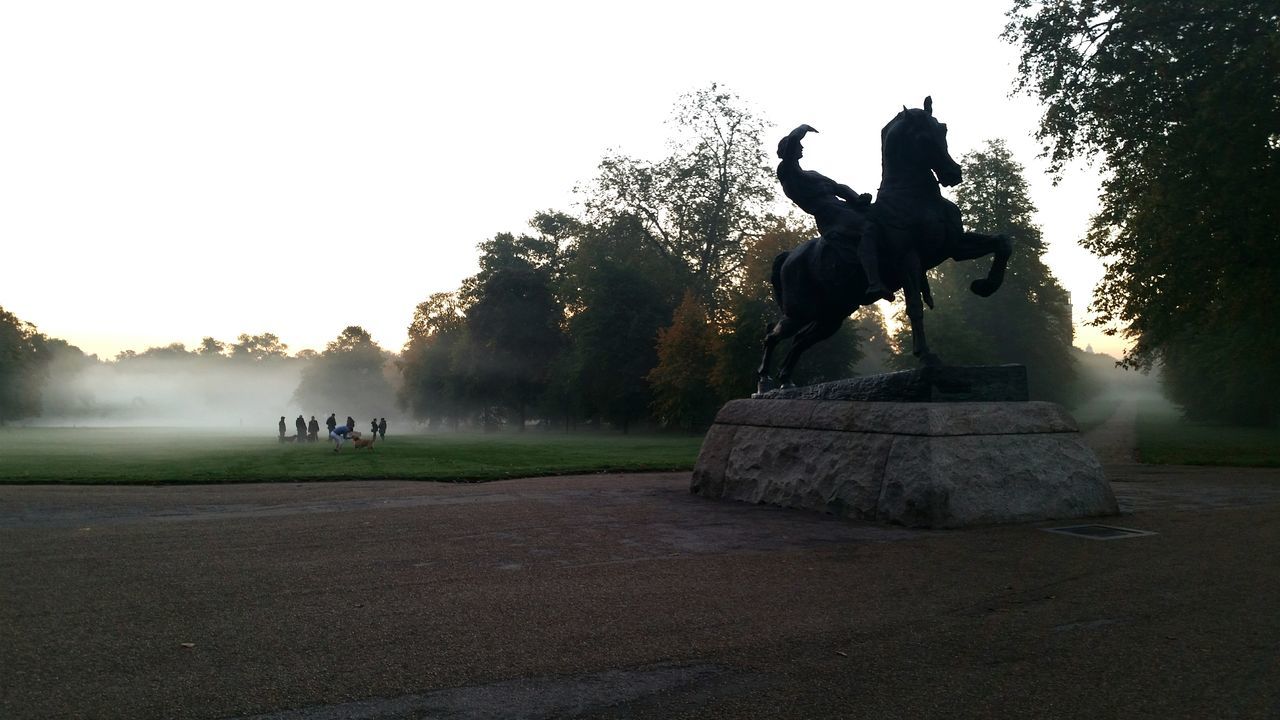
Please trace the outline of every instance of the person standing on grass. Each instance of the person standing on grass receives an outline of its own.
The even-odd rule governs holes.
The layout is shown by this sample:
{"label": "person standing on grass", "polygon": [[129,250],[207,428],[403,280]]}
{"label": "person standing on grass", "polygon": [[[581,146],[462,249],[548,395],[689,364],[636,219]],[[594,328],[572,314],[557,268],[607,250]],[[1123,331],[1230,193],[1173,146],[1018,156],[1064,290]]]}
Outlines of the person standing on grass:
{"label": "person standing on grass", "polygon": [[279,438],[282,443],[285,437],[286,431],[285,416],[281,416],[278,425]]}
{"label": "person standing on grass", "polygon": [[371,421],[371,439],[376,438],[378,433],[378,422],[376,418]]}
{"label": "person standing on grass", "polygon": [[330,413],[332,414],[327,418],[326,423],[327,428],[328,432],[332,433],[337,425],[336,417],[334,413]]}
{"label": "person standing on grass", "polygon": [[330,433],[330,439],[335,442],[334,452],[337,453],[343,442],[347,439],[351,432],[351,427],[343,425],[345,426],[336,426]]}
{"label": "person standing on grass", "polygon": [[318,439],[319,426],[318,422],[314,416],[311,416],[308,426],[308,442],[316,442]]}
{"label": "person standing on grass", "polygon": [[302,415],[299,415],[295,421],[295,427],[297,432],[295,441],[299,443],[305,442],[307,433],[307,427],[306,422]]}
{"label": "person standing on grass", "polygon": [[385,434],[387,427],[387,423],[385,417],[380,420],[378,424],[378,434],[380,435],[380,439],[385,440]]}
{"label": "person standing on grass", "polygon": [[351,416],[347,416],[346,421],[346,426],[349,431],[354,431],[356,426],[354,420]]}

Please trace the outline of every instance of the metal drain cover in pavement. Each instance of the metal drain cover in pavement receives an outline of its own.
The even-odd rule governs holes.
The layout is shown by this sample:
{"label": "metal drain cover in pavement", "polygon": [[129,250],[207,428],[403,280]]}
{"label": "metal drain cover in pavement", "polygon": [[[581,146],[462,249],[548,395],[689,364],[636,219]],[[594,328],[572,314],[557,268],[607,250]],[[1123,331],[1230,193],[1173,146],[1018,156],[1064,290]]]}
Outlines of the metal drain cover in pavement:
{"label": "metal drain cover in pavement", "polygon": [[1071,535],[1096,540],[1110,540],[1152,535],[1157,534],[1150,531],[1138,530],[1104,525],[1090,524],[1052,528],[1042,528],[1049,532]]}

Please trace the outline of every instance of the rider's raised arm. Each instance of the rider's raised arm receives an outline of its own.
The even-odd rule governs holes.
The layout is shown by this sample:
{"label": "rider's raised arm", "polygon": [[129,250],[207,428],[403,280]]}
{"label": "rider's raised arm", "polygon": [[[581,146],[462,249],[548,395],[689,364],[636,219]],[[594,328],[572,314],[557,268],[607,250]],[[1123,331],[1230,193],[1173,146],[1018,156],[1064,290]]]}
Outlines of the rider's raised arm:
{"label": "rider's raised arm", "polygon": [[834,190],[834,194],[838,197],[853,205],[867,205],[871,203],[872,199],[871,194],[859,194],[847,185],[837,183]]}

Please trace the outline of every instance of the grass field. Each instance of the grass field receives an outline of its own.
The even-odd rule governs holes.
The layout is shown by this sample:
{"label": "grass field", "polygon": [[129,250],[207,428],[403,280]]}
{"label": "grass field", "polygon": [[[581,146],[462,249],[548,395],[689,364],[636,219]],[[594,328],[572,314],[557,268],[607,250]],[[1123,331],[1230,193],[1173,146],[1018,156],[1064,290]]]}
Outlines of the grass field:
{"label": "grass field", "polygon": [[181,429],[140,429],[0,428],[0,483],[198,483],[372,479],[410,479],[456,481],[476,481],[555,474],[692,469],[702,437],[684,435],[622,435],[602,433],[444,434],[425,436],[389,436],[372,450],[355,451],[349,442],[336,454],[331,442],[279,444],[274,437],[254,437]]}
{"label": "grass field", "polygon": [[1263,428],[1231,426],[1183,421],[1173,407],[1152,402],[1139,404],[1136,429],[1139,460],[1143,463],[1254,467],[1280,467],[1280,428]]}

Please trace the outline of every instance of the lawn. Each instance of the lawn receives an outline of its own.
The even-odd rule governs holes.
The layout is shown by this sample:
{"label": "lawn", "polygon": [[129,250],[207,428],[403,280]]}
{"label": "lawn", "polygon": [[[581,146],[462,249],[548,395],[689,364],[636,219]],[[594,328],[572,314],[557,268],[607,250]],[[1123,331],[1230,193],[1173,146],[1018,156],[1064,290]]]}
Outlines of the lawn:
{"label": "lawn", "polygon": [[1280,467],[1280,428],[1243,427],[1184,421],[1173,408],[1148,402],[1139,405],[1136,430],[1139,459],[1142,463],[1258,467]]}
{"label": "lawn", "polygon": [[692,469],[701,443],[701,436],[539,432],[490,434],[399,435],[378,442],[373,451],[353,449],[349,442],[336,454],[331,443],[278,444],[274,437],[255,437],[186,429],[144,429],[0,428],[0,482],[115,483],[145,484],[372,479],[409,479],[455,481],[476,481],[555,474]]}

